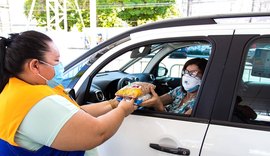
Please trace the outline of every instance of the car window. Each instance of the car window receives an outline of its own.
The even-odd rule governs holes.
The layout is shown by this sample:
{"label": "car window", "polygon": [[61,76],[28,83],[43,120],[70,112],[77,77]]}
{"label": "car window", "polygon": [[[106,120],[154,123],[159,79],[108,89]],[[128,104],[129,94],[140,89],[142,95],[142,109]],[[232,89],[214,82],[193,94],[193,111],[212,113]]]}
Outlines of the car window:
{"label": "car window", "polygon": [[263,39],[259,39],[253,42],[247,51],[244,64],[241,82],[240,80],[236,98],[236,103],[234,109],[233,121],[243,122],[253,124],[257,124],[270,126],[270,98],[269,94],[270,90],[270,38],[264,38]]}

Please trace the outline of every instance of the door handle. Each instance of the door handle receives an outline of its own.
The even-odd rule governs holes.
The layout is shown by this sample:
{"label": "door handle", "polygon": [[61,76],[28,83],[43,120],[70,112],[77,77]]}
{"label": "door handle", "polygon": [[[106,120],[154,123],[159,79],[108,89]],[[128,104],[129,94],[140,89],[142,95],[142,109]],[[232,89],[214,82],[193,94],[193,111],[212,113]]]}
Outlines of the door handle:
{"label": "door handle", "polygon": [[179,148],[174,148],[161,146],[158,144],[150,143],[149,146],[154,149],[165,152],[179,155],[190,155],[190,150],[183,148],[177,147]]}

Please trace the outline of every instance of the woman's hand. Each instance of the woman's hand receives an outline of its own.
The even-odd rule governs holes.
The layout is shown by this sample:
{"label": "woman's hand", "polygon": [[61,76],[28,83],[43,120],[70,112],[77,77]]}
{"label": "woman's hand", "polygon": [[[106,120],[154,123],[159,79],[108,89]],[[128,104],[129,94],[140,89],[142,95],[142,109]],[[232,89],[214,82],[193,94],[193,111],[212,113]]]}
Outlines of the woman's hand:
{"label": "woman's hand", "polygon": [[113,99],[108,100],[108,102],[112,109],[114,109],[118,106],[119,102],[117,99],[117,97],[116,97]]}
{"label": "woman's hand", "polygon": [[120,108],[124,110],[125,114],[125,116],[127,116],[133,112],[133,111],[137,109],[137,107],[134,103],[134,99],[126,100],[128,99],[124,99],[120,101],[117,107],[118,108]]}
{"label": "woman's hand", "polygon": [[152,96],[151,98],[147,100],[142,102],[140,105],[140,106],[147,107],[153,107],[157,110],[160,111],[164,111],[164,107],[162,102],[160,98],[157,93],[156,93],[152,87],[150,89]]}

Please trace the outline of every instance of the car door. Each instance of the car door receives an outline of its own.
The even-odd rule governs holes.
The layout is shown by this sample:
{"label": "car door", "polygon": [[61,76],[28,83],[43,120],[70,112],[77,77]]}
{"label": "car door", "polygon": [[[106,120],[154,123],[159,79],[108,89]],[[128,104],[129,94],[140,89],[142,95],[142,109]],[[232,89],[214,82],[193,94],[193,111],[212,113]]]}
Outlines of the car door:
{"label": "car door", "polygon": [[[252,29],[236,30],[229,56],[228,57],[228,62],[225,67],[224,76],[215,105],[212,118],[203,146],[201,155],[208,156],[218,156],[236,155],[255,156],[270,155],[269,142],[270,144],[270,120],[269,115],[270,101],[269,97],[270,85],[269,63],[270,53],[270,46],[269,29],[264,29],[260,28]],[[243,35],[243,32],[249,32],[255,35]],[[250,51],[254,51],[252,55],[249,55]],[[256,34],[256,33],[259,29],[261,31]]]}
{"label": "car door", "polygon": [[[130,39],[123,43],[113,47],[94,62],[85,64],[90,66],[85,72],[81,73],[81,77],[76,82],[73,88],[75,93],[75,99],[79,104],[83,104],[89,88],[87,84],[92,83],[97,73],[112,60],[122,53],[126,52],[138,47],[158,43],[171,43],[176,42],[187,43],[194,42],[194,43],[203,41],[209,43],[212,47],[205,75],[204,76],[202,86],[199,93],[196,106],[191,116],[186,116],[177,114],[140,109],[125,118],[121,126],[115,135],[97,148],[100,155],[135,156],[141,155],[150,156],[177,154],[198,156],[200,153],[202,144],[209,125],[209,121],[217,89],[218,89],[220,79],[218,79],[222,74],[221,66],[224,66],[226,55],[229,50],[232,31],[228,29],[224,30],[216,30],[208,35],[209,26],[199,27],[203,30],[199,30],[195,27],[177,29],[176,27],[163,29],[152,30],[135,33],[130,35]],[[151,73],[151,72],[158,61],[149,62],[143,72],[146,73]],[[219,35],[216,36],[210,35],[215,33]],[[215,75],[211,74],[215,71]],[[217,60],[212,59],[217,57]]]}

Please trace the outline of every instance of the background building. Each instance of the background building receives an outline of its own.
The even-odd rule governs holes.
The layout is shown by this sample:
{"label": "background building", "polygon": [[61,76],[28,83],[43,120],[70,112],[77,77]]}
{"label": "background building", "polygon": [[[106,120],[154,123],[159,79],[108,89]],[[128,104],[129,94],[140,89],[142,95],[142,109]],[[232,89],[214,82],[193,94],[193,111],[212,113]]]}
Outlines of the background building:
{"label": "background building", "polygon": [[236,13],[251,12],[269,12],[270,10],[270,0],[179,0],[179,6],[183,14],[183,16],[196,16],[212,14]]}

